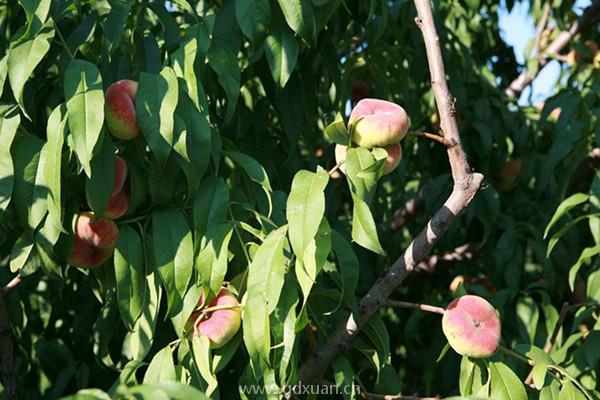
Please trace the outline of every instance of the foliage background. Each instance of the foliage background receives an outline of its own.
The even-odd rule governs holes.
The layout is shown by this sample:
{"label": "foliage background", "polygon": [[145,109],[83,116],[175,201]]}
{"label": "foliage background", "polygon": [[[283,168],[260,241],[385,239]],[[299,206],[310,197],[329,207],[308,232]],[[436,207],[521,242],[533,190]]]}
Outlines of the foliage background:
{"label": "foliage background", "polygon": [[[131,1],[22,1],[0,5],[0,112],[0,273],[6,283],[17,272],[28,279],[5,301],[15,345],[14,373],[22,398],[58,398],[92,386],[116,394],[118,382],[130,385],[176,380],[212,392],[215,378],[220,384],[213,397],[238,398],[238,382],[253,383],[261,352],[246,349],[250,318],[244,320],[244,332],[214,358],[208,371],[199,367],[213,356],[200,344],[195,355],[182,343],[170,376],[165,347],[177,337],[185,312],[176,306],[193,303],[198,292],[163,277],[157,249],[164,255],[162,265],[214,289],[226,278],[244,294],[249,263],[268,234],[286,223],[286,203],[297,171],[333,167],[333,145],[323,132],[338,112],[348,110],[351,87],[358,79],[368,83],[373,96],[400,103],[410,115],[413,129],[437,131],[432,121],[435,110],[422,38],[414,23],[413,2],[314,0],[283,1],[251,0],[147,2]],[[453,298],[448,285],[459,274],[472,279],[464,290],[487,297],[501,312],[504,344],[543,347],[555,325],[562,302],[598,301],[600,236],[597,159],[588,155],[598,144],[600,107],[598,71],[591,66],[563,67],[561,81],[542,111],[513,103],[502,91],[522,70],[499,33],[497,0],[433,1],[447,72],[461,123],[461,137],[471,165],[486,176],[486,187],[435,247],[440,256],[466,244],[473,258],[434,262],[429,272],[416,271],[393,295],[397,299],[444,306]],[[325,218],[338,235],[304,306],[302,292],[291,265],[295,249],[285,243],[286,274],[280,303],[270,318],[273,345],[285,341],[282,347],[267,352],[273,372],[259,382],[293,383],[296,370],[316,341],[321,342],[356,303],[345,291],[362,296],[385,268],[399,256],[453,189],[444,147],[411,134],[403,142],[404,157],[400,167],[378,183],[370,206],[386,257],[352,244],[357,263],[348,253],[352,216],[352,198],[345,179],[330,179],[325,190]],[[370,392],[450,396],[476,394],[483,382],[466,384],[467,376],[492,373],[491,391],[500,378],[515,386],[514,377],[493,366],[504,363],[522,380],[530,368],[524,363],[498,355],[487,368],[462,360],[450,350],[436,362],[446,343],[437,315],[385,307],[326,376],[330,381],[358,382]],[[110,186],[109,159],[116,148],[132,166],[133,207],[118,225],[138,245],[133,251],[145,261],[115,276],[112,262],[92,272],[66,267],[64,244],[73,214],[86,208],[86,189]],[[589,307],[568,318],[551,356],[595,396],[600,351],[597,318]],[[128,143],[112,139],[94,118],[102,107],[102,89],[123,77],[141,81],[140,101],[153,106],[140,119],[144,136]],[[564,30],[577,17],[571,1],[553,1],[552,23]],[[423,191],[422,207],[396,230],[389,228],[396,210]],[[514,158],[522,160],[524,168],[514,184],[507,184],[501,167]],[[137,278],[145,290],[124,301],[118,291]],[[544,230],[561,201],[581,192],[562,206],[564,211],[545,239]],[[93,105],[77,103],[75,94],[85,84]],[[579,36],[573,46],[598,36],[596,25]],[[82,134],[75,114],[98,126]],[[145,373],[145,363],[152,361],[167,375]],[[531,1],[531,14],[537,19],[541,15],[542,1]],[[197,257],[214,267],[207,277]],[[548,116],[556,106],[563,109],[557,121]],[[509,398],[519,398],[525,389],[516,387]],[[529,398],[539,398],[538,390],[527,388]]]}

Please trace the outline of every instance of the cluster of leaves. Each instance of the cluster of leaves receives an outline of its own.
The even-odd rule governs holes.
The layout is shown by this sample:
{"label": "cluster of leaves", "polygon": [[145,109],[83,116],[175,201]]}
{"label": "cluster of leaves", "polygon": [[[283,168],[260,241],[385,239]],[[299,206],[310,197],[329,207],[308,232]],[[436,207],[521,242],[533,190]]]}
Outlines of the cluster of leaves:
{"label": "cluster of leaves", "polygon": [[[299,363],[356,308],[356,301],[419,232],[450,191],[452,183],[443,146],[410,136],[405,139],[403,163],[394,173],[381,179],[379,155],[360,148],[349,151],[345,179],[334,179],[325,169],[333,166],[334,125],[326,128],[337,113],[346,111],[350,89],[357,80],[368,83],[375,96],[404,105],[415,129],[435,130],[435,109],[421,35],[413,22],[415,12],[411,1],[251,0],[145,2],[130,0],[87,0],[81,1],[19,0],[20,7],[0,4],[0,163],[0,260],[3,282],[16,272],[29,278],[6,301],[16,345],[14,366],[19,392],[26,398],[56,398],[89,387],[74,398],[202,398],[195,390],[172,382],[189,384],[216,398],[254,397],[239,392],[239,384],[282,388],[295,381]],[[393,296],[417,302],[445,305],[452,297],[447,285],[458,274],[490,282],[460,289],[487,297],[502,312],[504,344],[537,363],[532,390],[521,383],[531,366],[499,355],[488,361],[462,360],[445,347],[438,316],[411,311],[383,309],[367,323],[347,353],[335,360],[326,378],[345,388],[356,384],[377,393],[413,392],[499,398],[597,398],[598,330],[593,308],[583,308],[567,322],[549,356],[541,350],[554,328],[562,301],[597,301],[598,180],[579,163],[597,143],[600,80],[591,67],[564,71],[569,77],[542,111],[508,106],[501,89],[518,74],[511,49],[500,39],[495,0],[433,2],[452,93],[456,96],[464,145],[473,167],[488,176],[487,187],[438,244],[440,254],[469,243],[477,257],[448,264],[438,263],[432,276],[417,272]],[[113,261],[89,273],[65,265],[74,214],[89,207],[101,215],[112,187],[115,150],[129,163],[133,196],[128,213],[118,221],[120,233]],[[203,289],[212,297],[226,280],[244,303],[242,331],[223,348],[211,351],[205,338],[189,338],[184,327]],[[104,127],[104,89],[123,77],[140,82],[136,105],[142,135],[129,143],[112,139]],[[424,210],[393,233],[389,227],[394,211],[420,192],[425,193]],[[513,187],[503,187],[498,171],[510,159],[522,159],[524,168]],[[558,26],[568,26],[574,15],[567,1],[554,6]],[[563,109],[557,122],[547,118],[555,107]],[[548,226],[560,199],[573,195],[561,206]],[[531,11],[538,18],[542,4],[535,2]],[[552,233],[548,248],[542,226]],[[576,223],[588,219],[589,229]],[[556,225],[574,217],[557,231]]]}

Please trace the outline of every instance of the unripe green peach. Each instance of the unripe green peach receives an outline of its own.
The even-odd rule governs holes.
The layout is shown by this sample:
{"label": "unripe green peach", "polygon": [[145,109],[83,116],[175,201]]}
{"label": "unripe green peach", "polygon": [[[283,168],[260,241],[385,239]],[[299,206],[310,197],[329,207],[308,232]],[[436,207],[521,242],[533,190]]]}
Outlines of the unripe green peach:
{"label": "unripe green peach", "polygon": [[[402,158],[402,148],[400,143],[396,143],[386,146],[385,148],[387,152],[387,157],[384,163],[383,170],[383,175],[386,175],[394,171],[398,166]],[[335,154],[336,164],[341,164],[339,168],[344,174],[346,170],[344,161],[345,162],[349,148],[346,146],[337,144],[335,148]]]}
{"label": "unripe green peach", "polygon": [[138,85],[135,81],[125,79],[116,82],[109,86],[105,95],[105,116],[108,129],[111,134],[118,139],[129,140],[134,138],[139,135],[140,130],[138,125],[135,107],[135,103]]}
{"label": "unripe green peach", "polygon": [[381,147],[396,143],[403,139],[408,131],[409,125],[409,119],[407,114],[402,107],[394,103],[377,99],[363,99],[355,106],[350,115],[349,123],[352,128],[352,139],[358,146],[366,148]]}
{"label": "unripe green peach", "polygon": [[95,219],[93,212],[83,212],[78,215],[75,222],[74,231],[75,241],[68,261],[71,265],[83,268],[95,268],[101,265],[111,257],[118,237],[119,230],[115,223],[107,219]]}
{"label": "unripe green peach", "polygon": [[501,326],[498,312],[494,308],[491,304],[481,297],[472,295],[466,295],[456,299],[449,304],[442,318],[442,329],[451,347],[458,353],[464,356],[479,358],[490,357],[495,353],[500,343],[501,333]]}
{"label": "unripe green peach", "polygon": [[200,310],[193,313],[190,317],[189,322],[194,325],[193,334],[207,337],[210,342],[210,348],[214,349],[222,347],[230,341],[240,328],[241,324],[241,307],[236,298],[228,289],[222,288],[212,302],[204,306],[204,296],[201,297],[198,303]]}

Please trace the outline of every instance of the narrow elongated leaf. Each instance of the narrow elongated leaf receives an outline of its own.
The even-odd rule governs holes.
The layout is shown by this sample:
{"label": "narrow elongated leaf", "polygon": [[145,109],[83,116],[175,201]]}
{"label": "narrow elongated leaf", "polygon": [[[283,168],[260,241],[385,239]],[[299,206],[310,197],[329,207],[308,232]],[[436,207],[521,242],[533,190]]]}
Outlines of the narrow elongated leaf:
{"label": "narrow elongated leaf", "polygon": [[210,66],[217,75],[218,80],[221,86],[224,90],[227,98],[227,107],[225,116],[225,120],[229,121],[233,115],[240,92],[241,74],[236,56],[227,44],[215,41],[214,40],[207,55],[208,61]]}
{"label": "narrow elongated leaf", "polygon": [[568,198],[561,202],[545,229],[544,234],[544,239],[546,238],[549,232],[556,222],[573,208],[583,203],[589,199],[589,196],[583,193],[576,193]]}
{"label": "narrow elongated leaf", "polygon": [[208,226],[222,222],[226,220],[228,212],[229,200],[229,190],[225,182],[221,177],[210,177],[206,178],[202,183],[200,189],[194,199],[193,210],[193,216],[194,226],[197,232],[202,235],[207,231]]}
{"label": "narrow elongated leaf", "polygon": [[0,97],[2,96],[4,88],[5,82],[8,72],[8,54],[5,55],[5,56],[0,59]]}
{"label": "narrow elongated leaf", "polygon": [[237,22],[242,32],[251,42],[256,43],[262,39],[268,30],[271,19],[271,10],[269,0],[235,0],[235,13]]}
{"label": "narrow elongated leaf", "polygon": [[104,121],[104,98],[102,80],[100,73],[95,65],[89,62],[81,60],[73,60],[69,64],[65,73],[64,82],[64,87],[69,127],[74,143],[74,150],[87,176],[91,177],[91,168],[90,163],[92,159],[96,145],[100,137]]}
{"label": "narrow elongated leaf", "polygon": [[47,188],[43,180],[43,168],[40,168],[44,161],[41,156],[41,152],[44,142],[36,136],[30,135],[19,135],[15,139],[12,150],[14,165],[14,179],[13,202],[15,206],[17,214],[23,226],[28,226],[32,231],[35,230],[47,211]]}
{"label": "narrow elongated leaf", "polygon": [[0,215],[6,208],[10,201],[13,190],[14,176],[13,160],[11,154],[11,147],[21,120],[20,115],[16,106],[0,106]]}
{"label": "narrow elongated leaf", "polygon": [[172,209],[156,213],[152,218],[154,259],[162,281],[167,291],[168,303],[168,314],[172,315],[179,311],[193,271],[193,248],[191,231],[184,215],[178,210]]}
{"label": "narrow elongated leaf", "polygon": [[62,151],[67,131],[67,112],[65,104],[61,104],[55,108],[48,119],[47,130],[47,142],[44,146],[44,149],[47,153],[47,161],[44,172],[46,183],[48,187],[48,210],[54,221],[60,223],[62,220],[62,196],[61,192],[62,186],[61,181]]}
{"label": "narrow elongated leaf", "polygon": [[303,254],[302,258],[298,257],[296,262],[295,269],[297,279],[303,294],[305,304],[308,298],[310,292],[313,286],[316,282],[317,276],[323,267],[331,250],[331,230],[326,218],[322,218],[321,223],[315,236],[308,244]]}
{"label": "narrow elongated leaf", "polygon": [[299,51],[299,45],[288,27],[277,24],[272,29],[264,44],[265,54],[269,68],[273,77],[274,81],[278,83],[280,87],[284,87],[289,79],[295,67]]}
{"label": "narrow elongated leaf", "polygon": [[86,198],[89,206],[94,211],[96,215],[103,215],[108,205],[112,192],[115,180],[115,149],[112,140],[107,135],[103,140],[100,148],[90,163],[92,169],[91,176],[87,178],[85,187],[86,193]]}
{"label": "narrow elongated leaf", "polygon": [[144,265],[144,252],[142,242],[137,232],[131,227],[126,225],[120,228],[119,235],[114,256],[114,265],[115,271],[117,300],[121,316],[127,327],[131,329],[140,316],[145,305],[148,287],[147,286]]}
{"label": "narrow elongated leaf", "polygon": [[315,22],[312,5],[310,0],[277,0],[282,11],[286,21],[292,30],[307,40],[311,38],[315,30]]}
{"label": "narrow elongated leaf", "polygon": [[209,40],[208,33],[203,30],[204,25],[199,24],[195,24],[188,29],[182,43],[176,51],[172,55],[174,71],[178,78],[183,78],[185,82],[188,96],[192,101],[197,109],[207,113],[207,103],[206,94],[203,87],[197,76],[196,64],[206,56],[201,51],[201,47]]}
{"label": "narrow elongated leaf", "polygon": [[51,4],[51,0],[19,0],[19,2],[26,14],[28,26],[28,32],[35,34],[39,29],[43,23],[47,20],[50,9]]}
{"label": "narrow elongated leaf", "polygon": [[292,182],[291,191],[287,201],[287,210],[286,214],[289,225],[289,235],[291,244],[294,252],[300,261],[303,259],[305,250],[316,235],[322,220],[325,208],[325,198],[324,191],[329,179],[328,173],[324,170],[314,173],[304,170],[300,170],[295,176]]}
{"label": "narrow elongated leaf", "polygon": [[272,207],[272,190],[268,176],[265,170],[260,163],[259,163],[254,159],[246,154],[234,151],[228,151],[224,154],[229,157],[240,167],[241,167],[251,180],[259,184],[266,195],[269,205],[269,209],[266,217],[271,217]]}
{"label": "narrow elongated leaf", "polygon": [[126,27],[127,20],[133,3],[131,0],[116,0],[111,2],[111,9],[106,19],[102,25],[104,38],[108,43],[107,52],[112,53],[113,49],[117,48]]}
{"label": "narrow elongated leaf", "polygon": [[502,363],[498,362],[492,362],[489,364],[489,368],[491,383],[491,398],[497,399],[516,400],[527,400],[527,394],[523,385],[519,378],[509,367]]}
{"label": "narrow elongated leaf", "polygon": [[136,111],[140,128],[147,141],[150,148],[158,160],[160,165],[165,165],[169,156],[174,140],[174,117],[175,111],[178,101],[178,85],[177,78],[173,70],[169,67],[165,67],[159,74],[155,74],[141,73],[140,76],[138,92],[136,98]]}
{"label": "narrow elongated leaf", "polygon": [[247,301],[242,319],[244,342],[248,351],[255,376],[260,376],[262,371],[269,366],[270,338],[270,331],[269,312],[273,310],[278,301],[284,281],[286,259],[283,252],[286,239],[287,225],[272,232],[258,249],[248,270],[247,293]]}
{"label": "narrow elongated leaf", "polygon": [[352,225],[352,237],[355,242],[365,248],[382,255],[386,254],[379,241],[375,222],[369,207],[363,200],[354,195],[353,196],[354,203]]}
{"label": "narrow elongated leaf", "polygon": [[338,232],[334,230],[332,232],[332,246],[338,261],[338,265],[342,276],[342,300],[348,307],[352,308],[355,306],[356,302],[355,292],[358,285],[359,271],[359,263],[350,243]]}
{"label": "narrow elongated leaf", "polygon": [[578,390],[572,382],[569,381],[564,383],[560,391],[558,396],[558,400],[585,400],[586,398],[581,391]]}
{"label": "narrow elongated leaf", "polygon": [[167,345],[154,356],[144,376],[143,383],[161,383],[169,381],[177,382],[177,375],[175,369],[171,347]]}
{"label": "narrow elongated leaf", "polygon": [[539,400],[559,400],[559,392],[560,390],[559,385],[556,381],[552,381],[550,385],[545,387],[541,389],[540,393]]}
{"label": "narrow elongated leaf", "polygon": [[201,287],[210,288],[211,294],[216,295],[222,285],[227,269],[228,246],[234,229],[230,223],[221,223],[209,226],[204,237],[202,237],[200,250],[196,259],[195,265],[199,275]]}
{"label": "narrow elongated leaf", "polygon": [[585,261],[586,261],[600,253],[600,245],[596,245],[596,246],[585,248],[580,255],[576,263],[570,268],[569,273],[569,285],[572,291],[574,287],[576,277],[579,270]]}
{"label": "narrow elongated leaf", "polygon": [[215,391],[218,385],[218,382],[213,371],[209,339],[205,336],[194,335],[191,341],[191,349],[193,357],[193,363],[201,377],[207,382],[208,386],[205,391],[209,396]]}
{"label": "narrow elongated leaf", "polygon": [[465,356],[462,356],[459,380],[459,388],[461,396],[469,396],[478,392],[485,384],[485,369],[481,367],[481,365]]}
{"label": "narrow elongated leaf", "polygon": [[25,84],[32,74],[36,67],[44,57],[50,48],[50,44],[55,34],[54,25],[51,19],[42,27],[41,31],[30,39],[11,44],[7,62],[9,79],[13,93],[19,104],[23,109],[23,91]]}

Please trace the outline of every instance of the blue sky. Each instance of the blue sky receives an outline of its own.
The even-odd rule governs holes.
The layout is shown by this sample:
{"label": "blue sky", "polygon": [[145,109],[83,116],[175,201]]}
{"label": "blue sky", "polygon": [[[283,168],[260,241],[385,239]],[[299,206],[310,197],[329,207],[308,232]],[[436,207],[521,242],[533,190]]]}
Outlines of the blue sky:
{"label": "blue sky", "polygon": [[[514,47],[516,57],[519,63],[524,63],[525,57],[525,51],[529,41],[535,37],[535,23],[528,14],[529,4],[528,0],[523,2],[516,3],[509,14],[505,7],[499,12],[500,20],[501,34],[504,40]],[[559,76],[560,70],[560,64],[556,61],[552,61],[543,69],[533,83],[531,87],[525,90],[520,100],[520,104],[529,104],[529,98],[532,89],[534,92],[530,103],[535,104],[546,99],[549,96],[553,94],[553,88]],[[591,4],[591,0],[577,0],[576,7],[580,9],[586,7]]]}

